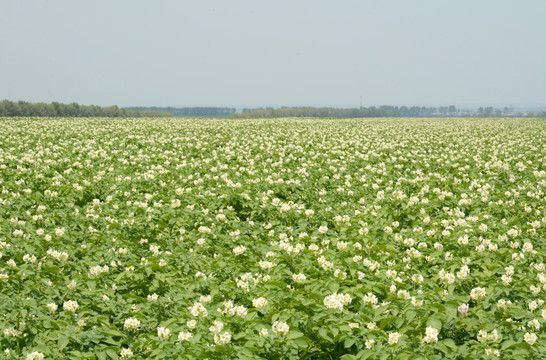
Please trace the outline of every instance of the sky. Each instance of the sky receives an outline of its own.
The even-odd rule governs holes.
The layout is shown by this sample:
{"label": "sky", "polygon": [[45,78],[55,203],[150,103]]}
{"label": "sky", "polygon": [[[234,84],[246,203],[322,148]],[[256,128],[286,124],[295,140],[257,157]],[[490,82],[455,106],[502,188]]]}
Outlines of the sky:
{"label": "sky", "polygon": [[546,0],[372,0],[328,0],[197,0],[193,1],[159,0],[0,0],[0,98],[14,101],[51,102],[128,106],[356,106],[385,105],[523,105],[546,106]]}

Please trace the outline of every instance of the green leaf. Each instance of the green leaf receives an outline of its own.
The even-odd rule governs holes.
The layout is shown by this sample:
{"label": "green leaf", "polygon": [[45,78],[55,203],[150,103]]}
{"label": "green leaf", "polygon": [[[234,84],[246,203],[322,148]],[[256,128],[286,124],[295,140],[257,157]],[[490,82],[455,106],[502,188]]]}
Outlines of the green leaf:
{"label": "green leaf", "polygon": [[114,337],[125,337],[125,334],[115,329],[104,327],[100,329],[100,331],[102,334]]}
{"label": "green leaf", "polygon": [[63,336],[58,339],[58,348],[61,349],[65,348],[69,343],[69,338]]}
{"label": "green leaf", "polygon": [[319,335],[323,338],[331,342],[332,340],[328,335],[328,331],[324,328],[320,328],[319,331]]}
{"label": "green leaf", "polygon": [[453,339],[444,339],[446,340],[442,340],[442,343],[446,345],[448,347],[456,351],[457,351],[458,348]]}
{"label": "green leaf", "polygon": [[118,360],[118,355],[115,351],[111,349],[107,349],[106,352],[109,357],[114,360]]}
{"label": "green leaf", "polygon": [[333,281],[332,281],[329,286],[330,291],[333,293],[337,293],[337,290],[338,292],[340,286],[339,285],[337,282]]}
{"label": "green leaf", "polygon": [[293,344],[294,343],[300,348],[307,348],[309,343],[308,341],[309,339],[303,336],[298,338],[297,338],[293,340]]}
{"label": "green leaf", "polygon": [[408,310],[405,315],[406,320],[409,324],[416,316],[416,312],[412,310]]}
{"label": "green leaf", "polygon": [[349,338],[344,341],[344,346],[345,348],[349,348],[353,345],[355,344],[356,340],[352,338]]}
{"label": "green leaf", "polygon": [[304,336],[304,334],[300,332],[295,331],[293,332],[289,332],[286,337],[286,339],[290,340],[291,339],[295,339]]}
{"label": "green leaf", "polygon": [[359,352],[356,356],[358,360],[364,360],[373,355],[375,353],[372,351],[367,349]]}
{"label": "green leaf", "polygon": [[513,340],[506,340],[508,341],[504,341],[501,345],[501,350],[504,350],[514,345],[519,344],[519,343]]}
{"label": "green leaf", "polygon": [[148,277],[153,273],[153,269],[149,266],[146,266],[145,268],[145,272]]}
{"label": "green leaf", "polygon": [[433,318],[429,318],[427,321],[427,326],[433,327],[434,328],[438,330],[440,330],[442,327],[442,323],[439,319]]}

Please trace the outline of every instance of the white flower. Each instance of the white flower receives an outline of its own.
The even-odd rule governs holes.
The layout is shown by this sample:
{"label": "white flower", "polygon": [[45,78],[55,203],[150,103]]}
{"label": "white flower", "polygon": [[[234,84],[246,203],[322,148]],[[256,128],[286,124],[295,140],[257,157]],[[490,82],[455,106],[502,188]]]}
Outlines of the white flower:
{"label": "white flower", "polygon": [[540,330],[541,325],[539,321],[536,319],[532,319],[534,320],[529,321],[527,325],[528,327],[533,329],[537,331]]}
{"label": "white flower", "polygon": [[524,337],[524,341],[526,341],[529,345],[533,345],[537,340],[538,338],[536,334],[531,332],[532,333],[525,333]]}
{"label": "white flower", "polygon": [[222,322],[218,321],[214,321],[213,325],[210,328],[209,326],[209,331],[214,333],[217,334],[224,329],[224,325]]}
{"label": "white flower", "polygon": [[214,336],[214,340],[216,345],[225,345],[229,343],[231,339],[231,334],[227,332],[224,332],[223,334],[219,336],[217,335]]}
{"label": "white flower", "polygon": [[306,276],[304,274],[300,273],[298,274],[293,274],[292,277],[294,282],[299,284],[303,284],[305,282],[306,278]]}
{"label": "white flower", "polygon": [[339,311],[342,311],[344,307],[352,302],[352,297],[348,294],[340,294],[334,293],[334,294],[326,296],[324,300],[324,306],[330,309],[335,309]]}
{"label": "white flower", "polygon": [[399,339],[401,336],[401,334],[397,332],[391,332],[393,333],[389,333],[388,337],[388,341],[389,345],[392,345],[398,343]]}
{"label": "white flower", "polygon": [[287,324],[286,322],[281,322],[277,321],[273,323],[272,327],[273,333],[274,331],[276,335],[281,334],[285,335],[288,334],[290,328]]}
{"label": "white flower", "polygon": [[134,356],[133,352],[128,348],[126,349],[122,349],[120,353],[120,356],[122,359],[126,359],[130,358]]}
{"label": "white flower", "polygon": [[369,292],[368,294],[363,297],[363,299],[364,303],[368,303],[369,304],[374,305],[378,303],[378,299],[377,298],[373,293]]}
{"label": "white flower", "polygon": [[161,339],[168,339],[170,335],[170,329],[163,327],[158,327],[157,329],[158,337]]}
{"label": "white flower", "polygon": [[485,297],[486,296],[486,292],[485,288],[478,287],[471,290],[471,294],[470,295],[473,300],[474,300]]}
{"label": "white flower", "polygon": [[257,308],[261,308],[266,307],[268,306],[268,302],[266,298],[262,297],[255,299],[252,300],[253,306],[253,307]]}
{"label": "white flower", "polygon": [[425,343],[438,342],[438,337],[439,331],[436,329],[431,327],[427,327],[426,329],[425,336],[422,341],[423,342]]}
{"label": "white flower", "polygon": [[193,335],[189,332],[180,332],[178,336],[178,341],[182,342],[183,341],[189,341],[192,337]]}
{"label": "white flower", "polygon": [[77,282],[75,280],[71,280],[71,281],[67,286],[67,288],[71,289],[75,289],[77,286]]}
{"label": "white flower", "polygon": [[28,354],[27,355],[26,360],[43,360],[44,358],[44,354],[36,351]]}
{"label": "white flower", "polygon": [[239,246],[238,246],[233,249],[233,253],[236,255],[240,255],[244,254],[247,248],[245,246],[241,245]]}
{"label": "white flower", "polygon": [[479,330],[477,337],[478,341],[482,342],[487,341],[494,341],[498,340],[499,336],[497,330],[495,329],[490,332],[482,331],[484,330]]}
{"label": "white flower", "polygon": [[67,301],[63,303],[63,308],[65,311],[74,312],[79,309],[79,306],[77,302],[75,301]]}
{"label": "white flower", "polygon": [[259,264],[262,269],[263,270],[270,269],[274,267],[275,265],[276,264],[268,261],[260,261]]}
{"label": "white flower", "polygon": [[125,320],[124,325],[124,329],[130,331],[137,331],[140,325],[140,321],[138,319],[134,318],[129,318]]}

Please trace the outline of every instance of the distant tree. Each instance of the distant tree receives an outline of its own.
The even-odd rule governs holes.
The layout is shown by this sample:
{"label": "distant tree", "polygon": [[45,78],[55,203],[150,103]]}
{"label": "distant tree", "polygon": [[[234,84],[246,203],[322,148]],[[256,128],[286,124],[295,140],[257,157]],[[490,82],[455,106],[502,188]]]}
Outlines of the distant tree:
{"label": "distant tree", "polygon": [[56,102],[50,104],[40,103],[32,103],[23,101],[13,102],[8,100],[0,101],[0,116],[23,116],[28,117],[32,116],[59,117],[63,116],[68,117],[102,117],[106,116],[111,117],[140,117],[144,116],[157,117],[172,117],[172,113],[160,111],[143,112],[120,109],[116,105],[106,108],[102,108],[94,105],[88,106],[80,105],[76,103],[72,103],[67,105]]}

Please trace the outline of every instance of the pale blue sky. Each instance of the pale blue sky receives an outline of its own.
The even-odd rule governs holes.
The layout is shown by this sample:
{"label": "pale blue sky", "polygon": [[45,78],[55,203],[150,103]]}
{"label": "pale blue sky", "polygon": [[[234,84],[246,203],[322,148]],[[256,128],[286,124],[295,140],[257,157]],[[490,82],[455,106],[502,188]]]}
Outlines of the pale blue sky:
{"label": "pale blue sky", "polygon": [[72,0],[0,0],[0,99],[106,105],[240,106],[291,105],[359,106],[361,94],[365,105],[534,104],[546,106],[546,0],[440,0],[358,1],[282,0],[270,1],[248,0],[200,1]]}

